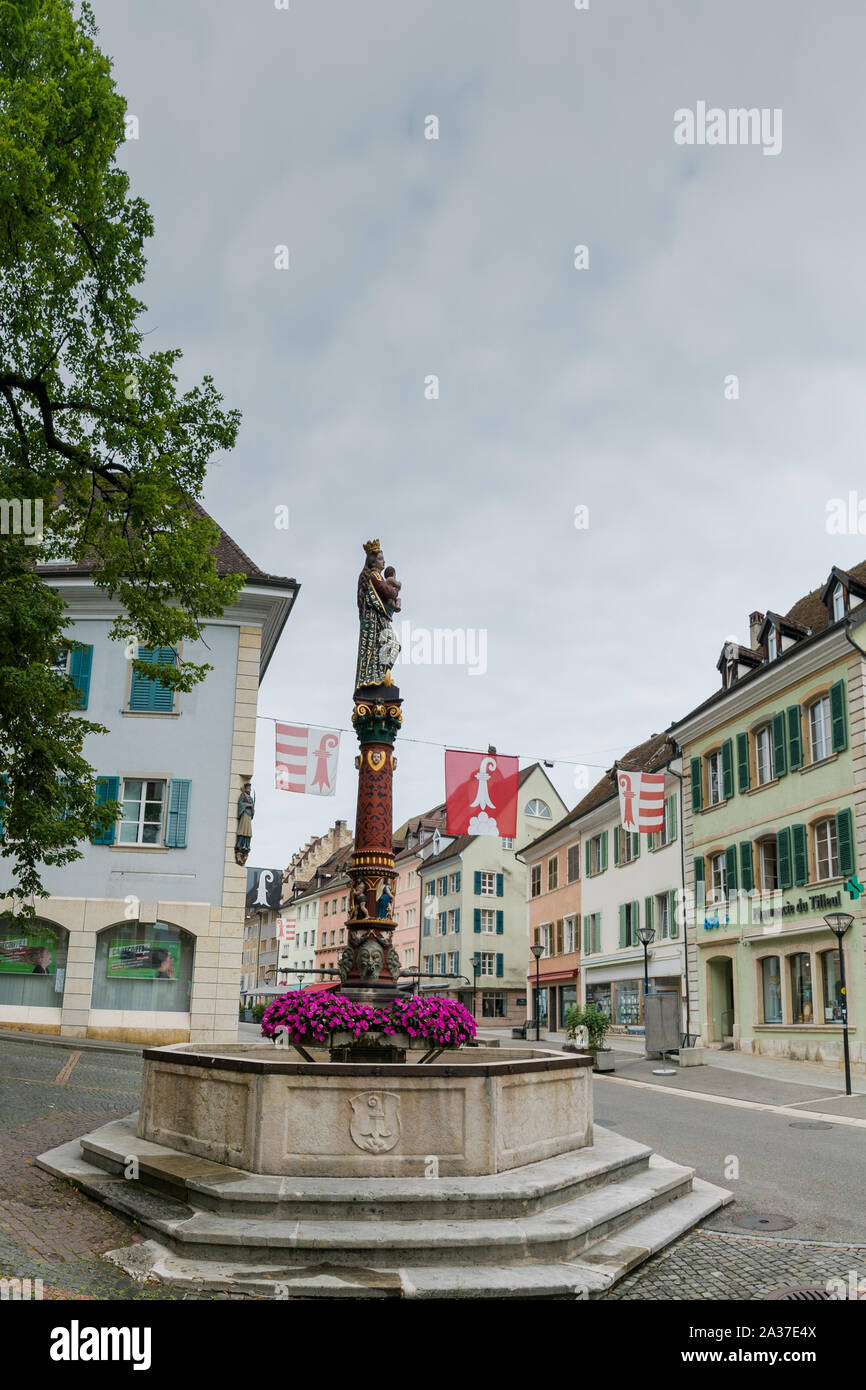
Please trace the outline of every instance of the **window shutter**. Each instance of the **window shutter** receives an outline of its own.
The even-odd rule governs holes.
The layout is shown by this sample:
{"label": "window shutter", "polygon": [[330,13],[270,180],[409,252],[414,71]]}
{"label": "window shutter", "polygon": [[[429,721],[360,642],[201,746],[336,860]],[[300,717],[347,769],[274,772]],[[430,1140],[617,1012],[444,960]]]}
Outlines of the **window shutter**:
{"label": "window shutter", "polygon": [[633,845],[632,859],[637,859],[640,855],[641,846],[640,843],[640,833],[635,831],[632,837]]}
{"label": "window shutter", "polygon": [[738,887],[737,862],[737,850],[736,845],[729,845],[725,851],[725,867],[726,889],[728,894],[737,891]]}
{"label": "window shutter", "polygon": [[599,913],[592,915],[591,919],[592,937],[592,948],[594,953],[600,953],[601,949],[601,918]]}
{"label": "window shutter", "polygon": [[430,936],[430,918],[426,916],[423,920],[423,936]]}
{"label": "window shutter", "polygon": [[481,875],[480,871],[475,871],[474,876],[474,895],[480,895],[481,891]]}
{"label": "window shutter", "polygon": [[613,829],[613,851],[614,865],[617,866],[620,864],[620,841],[621,835],[620,826]]}
{"label": "window shutter", "polygon": [[779,888],[784,889],[790,889],[793,885],[792,860],[792,842],[791,831],[788,826],[777,833],[777,865]]}
{"label": "window shutter", "polygon": [[[653,851],[655,847],[656,832],[651,831],[647,833],[648,850]],[[667,809],[665,813],[667,816]]]}
{"label": "window shutter", "polygon": [[87,708],[88,704],[93,651],[93,647],[89,645],[72,651],[70,658],[70,679],[80,694],[79,708]]}
{"label": "window shutter", "polygon": [[500,910],[496,910],[496,934],[500,935],[504,934],[504,913]]}
{"label": "window shutter", "polygon": [[705,881],[705,869],[703,856],[694,856],[694,873],[695,883]]}
{"label": "window shutter", "polygon": [[734,793],[733,762],[733,744],[731,739],[727,739],[722,746],[722,791],[723,799],[730,799]]}
{"label": "window shutter", "polygon": [[831,726],[832,730],[832,747],[834,752],[843,751],[847,746],[847,731],[845,707],[845,681],[839,681],[830,687]]}
{"label": "window shutter", "polygon": [[[119,797],[119,778],[115,776],[99,776],[96,785],[96,795],[97,803],[102,804],[106,802],[117,801]],[[107,830],[101,833],[96,832],[91,838],[93,844],[108,845],[114,844],[116,827],[113,823]]]}
{"label": "window shutter", "polygon": [[644,902],[644,920],[646,928],[651,928],[653,924],[653,900],[651,896],[646,896]]}
{"label": "window shutter", "polygon": [[454,952],[453,954],[454,960],[453,973],[459,975],[460,971],[460,959],[459,952]]}
{"label": "window shutter", "polygon": [[0,774],[0,840],[2,840],[6,801],[6,790],[8,783],[8,778],[6,774]]}
{"label": "window shutter", "polygon": [[691,784],[692,806],[693,811],[700,811],[702,806],[702,794],[701,777],[702,773],[701,760],[698,756],[691,759]]}
{"label": "window shutter", "polygon": [[588,878],[591,874],[591,859],[590,852],[591,840],[587,839],[585,842],[585,872]]}
{"label": "window shutter", "polygon": [[626,919],[626,904],[621,904],[619,908],[619,944],[620,948],[624,948],[629,944],[628,939],[628,931]]}
{"label": "window shutter", "polygon": [[459,870],[455,876],[455,892],[461,892],[461,874]]}
{"label": "window shutter", "polygon": [[836,815],[837,844],[840,873],[846,877],[853,873],[855,868],[852,814],[850,809],[846,808]]}
{"label": "window shutter", "polygon": [[748,791],[750,786],[749,741],[748,733],[738,733],[736,737],[737,749],[737,770],[738,792],[743,793]]}
{"label": "window shutter", "polygon": [[460,909],[459,907],[455,909],[454,918],[454,932],[459,934],[460,930]]}
{"label": "window shutter", "polygon": [[677,894],[675,889],[669,890],[669,934],[671,938],[677,937],[679,930],[677,919]]}
{"label": "window shutter", "polygon": [[481,933],[481,910],[478,908],[474,908],[474,933]]}
{"label": "window shutter", "polygon": [[740,860],[742,889],[748,892],[754,890],[753,849],[751,841],[740,842]]}
{"label": "window shutter", "polygon": [[670,842],[675,841],[678,836],[678,832],[677,797],[676,793],[672,793],[666,800],[666,814],[667,818],[666,835],[666,839]]}
{"label": "window shutter", "polygon": [[173,779],[169,784],[168,810],[165,842],[168,847],[187,847],[188,820],[191,784],[189,780]]}
{"label": "window shutter", "polygon": [[787,710],[789,745],[789,767],[793,771],[801,767],[803,762],[803,747],[801,721],[801,710],[799,705],[791,705]]}
{"label": "window shutter", "polygon": [[639,943],[637,933],[639,922],[639,902],[636,900],[632,902],[631,938],[629,945],[633,946]]}
{"label": "window shutter", "polygon": [[583,916],[583,952],[586,955],[591,953],[591,918],[588,914]]}
{"label": "window shutter", "polygon": [[608,833],[605,829],[601,834],[601,867],[602,871],[606,871],[608,864]]}
{"label": "window shutter", "polygon": [[799,886],[805,885],[808,881],[807,833],[805,824],[795,824],[792,828],[793,856],[793,869],[794,885]]}
{"label": "window shutter", "polygon": [[504,893],[504,875],[500,873],[496,873],[496,897],[502,897]]}
{"label": "window shutter", "polygon": [[779,777],[787,773],[786,741],[785,718],[783,713],[779,712],[772,717],[773,767],[774,776]]}
{"label": "window shutter", "polygon": [[502,953],[496,953],[496,978],[502,978],[504,973],[504,957]]}

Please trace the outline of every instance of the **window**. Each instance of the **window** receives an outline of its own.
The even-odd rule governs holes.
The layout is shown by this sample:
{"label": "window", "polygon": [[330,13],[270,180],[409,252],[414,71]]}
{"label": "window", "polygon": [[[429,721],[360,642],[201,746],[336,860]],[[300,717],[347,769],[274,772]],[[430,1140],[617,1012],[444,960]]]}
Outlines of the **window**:
{"label": "window", "polygon": [[332,929],[330,935],[330,943],[333,947],[335,944],[336,929]]}
{"label": "window", "polygon": [[339,934],[339,944],[345,944],[345,929],[341,927]]}
{"label": "window", "polygon": [[0,922],[0,1003],[5,1004],[57,1008],[62,1006],[67,957],[68,934],[65,930],[36,918]]}
{"label": "window", "polygon": [[761,975],[763,1006],[763,1021],[767,1024],[777,1024],[782,1022],[782,1005],[780,959],[777,955],[764,958],[761,962]]}
{"label": "window", "polygon": [[496,930],[496,912],[492,909],[480,909],[480,915],[481,929],[482,933],[494,934]]}
{"label": "window", "polygon": [[823,1011],[823,1018],[825,1023],[841,1022],[843,1018],[841,984],[839,969],[839,957],[837,949],[832,949],[820,953],[819,958],[821,972]]}
{"label": "window", "polygon": [[448,928],[449,932],[457,932],[459,929],[459,909],[449,909],[448,914]]}
{"label": "window", "polygon": [[829,696],[825,696],[813,703],[809,708],[809,720],[811,761],[816,762],[830,755],[832,748],[831,719],[830,701]]}
{"label": "window", "polygon": [[547,959],[551,954],[552,924],[542,924],[538,930],[538,944],[542,945],[543,949],[542,956]]}
{"label": "window", "polygon": [[791,983],[792,1019],[793,1024],[808,1024],[813,1022],[811,959],[808,953],[797,953],[788,957]]}
{"label": "window", "polygon": [[568,847],[567,852],[567,879],[568,883],[576,882],[579,878],[580,870],[580,844],[577,843]]}
{"label": "window", "polygon": [[447,959],[448,969],[449,973],[455,974],[459,973],[458,967],[459,963],[458,952],[449,952]]}
{"label": "window", "polygon": [[768,661],[775,660],[778,654],[778,643],[777,630],[775,626],[771,626],[768,632],[767,643]]}
{"label": "window", "polygon": [[440,935],[446,935],[448,929],[447,920],[448,916],[447,911],[442,911],[438,917],[438,927]]}
{"label": "window", "polygon": [[765,725],[754,734],[755,747],[755,757],[756,783],[762,786],[774,778],[771,730],[769,725]]}
{"label": "window", "polygon": [[619,836],[620,852],[620,864],[627,864],[639,857],[640,849],[639,832],[630,833],[619,827],[616,832]]}
{"label": "window", "polygon": [[779,887],[778,874],[778,851],[776,837],[769,837],[758,842],[759,874],[759,887],[762,892],[774,891]]}
{"label": "window", "polygon": [[665,798],[665,810],[662,829],[658,834],[656,847],[661,847],[675,841],[677,833],[677,799],[675,793]]}
{"label": "window", "polygon": [[542,893],[541,864],[535,864],[531,866],[530,875],[530,889],[531,897],[537,897]]}
{"label": "window", "polygon": [[460,890],[460,876],[459,872],[450,874],[450,893],[458,893]]}
{"label": "window", "polygon": [[[598,954],[601,949],[601,913],[595,913],[584,916],[584,940],[583,949],[585,954]],[[587,986],[587,1003],[590,999],[589,992],[590,986]]]}
{"label": "window", "polygon": [[503,1018],[507,1016],[507,996],[490,992],[484,992],[482,996],[482,1016],[489,1018]]}
{"label": "window", "polygon": [[432,956],[427,955],[422,958],[422,968],[425,973],[430,973],[432,969],[432,963],[433,959]]}
{"label": "window", "polygon": [[726,902],[726,882],[725,859],[724,853],[719,853],[710,857],[709,861],[710,873],[710,889],[707,900],[709,904],[717,904]]}
{"label": "window", "polygon": [[194,938],[180,929],[161,922],[147,923],[126,921],[101,931],[97,936],[91,1002],[92,1009],[164,1011],[188,1013],[194,954]]}
{"label": "window", "polygon": [[[167,713],[173,712],[174,690],[157,679],[149,679],[131,670],[129,700],[129,711]],[[172,647],[146,648],[139,647],[137,651],[137,660],[145,663],[176,667],[178,663],[177,653]]]}
{"label": "window", "polygon": [[595,836],[589,841],[588,854],[590,869],[590,874],[596,874],[604,871],[606,867],[606,831]]}
{"label": "window", "polygon": [[448,889],[448,880],[447,875],[441,877],[439,880],[439,895],[443,896],[447,895]]}
{"label": "window", "polygon": [[513,837],[501,837],[501,846],[503,850],[509,851],[513,849]]}
{"label": "window", "polygon": [[494,872],[481,871],[480,876],[480,890],[481,895],[490,896],[495,896],[496,892],[496,876]]}
{"label": "window", "polygon": [[558,886],[558,856],[554,856],[547,861],[547,871],[548,891],[554,891]]}
{"label": "window", "polygon": [[425,900],[432,900],[435,895],[435,879],[426,880],[425,887]]}
{"label": "window", "polygon": [[403,955],[404,957],[404,964],[411,967],[414,963],[414,947],[407,947],[404,951]]}
{"label": "window", "polygon": [[525,815],[547,819],[551,818],[551,812],[549,807],[543,800],[537,799],[532,799],[527,804],[525,808]]}
{"label": "window", "polygon": [[480,965],[479,974],[483,977],[493,977],[495,973],[495,953],[491,952],[480,952]]}
{"label": "window", "polygon": [[843,617],[845,613],[845,592],[842,584],[837,581],[832,594],[832,609],[834,621],[837,621]]}
{"label": "window", "polygon": [[323,917],[328,915],[329,904],[326,900],[323,905]]}
{"label": "window", "polygon": [[832,818],[818,823],[814,828],[814,841],[816,872],[817,879],[822,880],[836,877],[839,871],[838,864],[838,851],[835,819]]}
{"label": "window", "polygon": [[707,757],[707,777],[708,803],[712,805],[719,804],[723,799],[723,781],[722,754],[720,749]]}
{"label": "window", "polygon": [[638,938],[637,934],[639,925],[639,908],[637,902],[632,902],[624,905],[625,935],[625,945],[633,946],[638,943]]}
{"label": "window", "polygon": [[122,797],[122,815],[119,828],[119,844],[155,845],[160,843],[161,836],[166,785],[164,781],[147,781],[143,779],[124,779]]}
{"label": "window", "polygon": [[671,902],[669,893],[663,893],[655,896],[657,930],[657,936],[661,939],[667,939],[670,935],[670,912]]}
{"label": "window", "polygon": [[570,953],[578,950],[577,920],[574,916],[564,918],[564,949],[565,953]]}
{"label": "window", "polygon": [[347,897],[344,895],[341,899],[341,906],[340,910],[345,912],[347,904]]}
{"label": "window", "polygon": [[416,924],[416,909],[414,906],[406,908],[405,925],[406,928],[414,928]]}

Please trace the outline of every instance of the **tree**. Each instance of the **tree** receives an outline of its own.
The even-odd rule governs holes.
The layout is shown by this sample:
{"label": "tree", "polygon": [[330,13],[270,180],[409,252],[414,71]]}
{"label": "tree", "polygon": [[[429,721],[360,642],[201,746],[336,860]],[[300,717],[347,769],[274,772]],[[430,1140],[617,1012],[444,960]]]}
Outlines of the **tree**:
{"label": "tree", "polygon": [[[84,737],[101,729],[75,713],[78,696],[68,677],[50,668],[64,646],[64,603],[34,573],[34,563],[64,557],[91,565],[93,582],[122,605],[110,636],[147,647],[172,647],[200,636],[205,619],[219,615],[242,588],[243,576],[219,576],[213,555],[219,529],[197,509],[209,459],[235,445],[240,413],[225,409],[211,377],[181,393],[175,372],[180,350],[145,352],[141,319],[145,307],[134,293],[145,271],[145,243],[154,230],[145,201],[129,195],[129,178],[115,161],[125,130],[125,103],[114,87],[109,61],[96,46],[96,25],[88,3],[76,18],[71,0],[5,0],[0,5],[0,505],[6,534],[0,535],[0,783],[4,867],[13,877],[0,893],[40,894],[39,863],[61,864],[79,856],[78,843],[111,818],[116,808],[97,804],[94,772],[82,755]],[[179,690],[190,690],[211,668],[208,664],[151,665],[134,668]],[[42,530],[28,536],[13,524],[24,505],[24,515],[42,517]]]}

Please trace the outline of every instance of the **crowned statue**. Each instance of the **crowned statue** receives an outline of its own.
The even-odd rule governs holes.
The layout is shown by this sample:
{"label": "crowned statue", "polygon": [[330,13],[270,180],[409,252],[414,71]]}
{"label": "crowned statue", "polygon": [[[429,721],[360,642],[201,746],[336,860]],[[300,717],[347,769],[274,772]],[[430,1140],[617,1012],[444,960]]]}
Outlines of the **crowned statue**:
{"label": "crowned statue", "polygon": [[393,684],[390,673],[400,651],[400,645],[391,623],[392,616],[400,607],[400,584],[395,577],[393,567],[385,571],[385,563],[379,540],[365,542],[366,563],[359,577],[357,595],[360,623],[360,629],[355,687],[359,689]]}

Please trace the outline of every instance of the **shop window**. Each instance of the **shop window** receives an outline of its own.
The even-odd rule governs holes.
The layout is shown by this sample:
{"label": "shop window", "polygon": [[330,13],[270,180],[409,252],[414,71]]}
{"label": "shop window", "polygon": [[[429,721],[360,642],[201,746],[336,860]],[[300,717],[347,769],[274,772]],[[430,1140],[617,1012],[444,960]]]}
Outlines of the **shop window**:
{"label": "shop window", "polygon": [[7,919],[0,923],[0,1004],[60,1008],[62,1004],[67,958],[68,932],[38,918],[28,919]]}
{"label": "shop window", "polygon": [[97,936],[91,1006],[95,1009],[189,1012],[194,952],[194,938],[188,933],[164,923],[125,922],[101,931]]}
{"label": "shop window", "polygon": [[841,982],[838,949],[832,949],[820,953],[819,959],[820,963],[824,1022],[829,1023],[842,1023],[842,1010],[843,998],[841,990]]}
{"label": "shop window", "polygon": [[836,822],[833,818],[815,824],[814,831],[814,841],[816,872],[817,879],[822,880],[836,877],[839,873]]}
{"label": "shop window", "polygon": [[792,1003],[792,1023],[797,1024],[809,1024],[813,1022],[811,959],[808,953],[796,953],[789,957]]}
{"label": "shop window", "polygon": [[778,1024],[782,1022],[782,1005],[780,960],[779,956],[767,956],[761,962],[761,975],[763,1006],[763,1021],[767,1024]]}
{"label": "shop window", "polygon": [[503,994],[496,994],[484,992],[482,996],[482,1016],[486,1018],[503,1018],[507,1016],[507,996]]}
{"label": "shop window", "polygon": [[589,984],[586,987],[586,1007],[592,1007],[605,1014],[608,1018],[612,1018],[612,987],[610,983]]}
{"label": "shop window", "polygon": [[642,984],[641,980],[627,980],[625,981],[615,981],[613,985],[614,995],[614,1010],[613,1023],[622,1026],[630,1026],[639,1025],[641,1021],[640,995]]}

